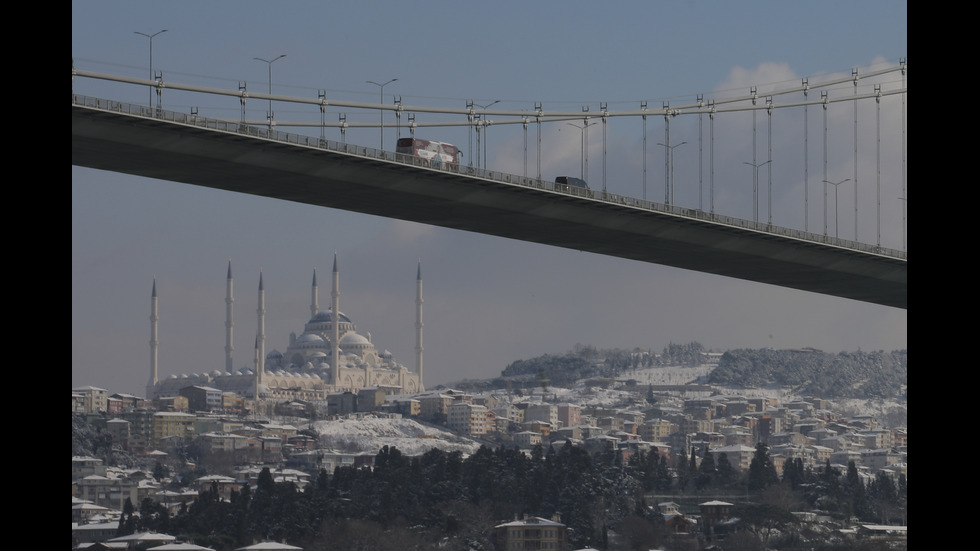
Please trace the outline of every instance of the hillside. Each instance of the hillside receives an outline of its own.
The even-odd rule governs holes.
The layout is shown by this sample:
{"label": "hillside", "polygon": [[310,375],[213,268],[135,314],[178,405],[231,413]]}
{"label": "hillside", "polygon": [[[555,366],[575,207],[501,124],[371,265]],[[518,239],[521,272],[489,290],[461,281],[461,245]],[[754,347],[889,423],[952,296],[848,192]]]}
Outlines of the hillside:
{"label": "hillside", "polygon": [[685,367],[706,366],[717,360],[717,366],[705,377],[692,371],[690,377],[680,376],[674,384],[697,382],[714,386],[743,389],[756,388],[783,388],[793,393],[818,396],[830,399],[840,398],[871,399],[901,397],[907,392],[907,351],[845,352],[833,354],[812,349],[790,350],[758,349],[740,349],[728,351],[721,355],[711,354],[698,342],[683,345],[671,344],[658,354],[645,349],[601,349],[580,345],[565,354],[546,354],[534,358],[517,360],[506,367],[498,378],[478,381],[466,381],[450,385],[467,390],[476,391],[504,388],[526,393],[542,387],[572,387],[584,379],[634,378],[645,382],[635,374],[640,370],[650,371],[665,367]]}
{"label": "hillside", "polygon": [[775,385],[788,388],[796,393],[831,398],[887,398],[899,396],[906,392],[907,382],[907,351],[883,352],[844,352],[832,354],[810,349],[800,350],[775,350],[771,349],[753,350],[741,349],[726,352],[721,358],[717,367],[708,378],[709,384],[740,388],[761,388]]}

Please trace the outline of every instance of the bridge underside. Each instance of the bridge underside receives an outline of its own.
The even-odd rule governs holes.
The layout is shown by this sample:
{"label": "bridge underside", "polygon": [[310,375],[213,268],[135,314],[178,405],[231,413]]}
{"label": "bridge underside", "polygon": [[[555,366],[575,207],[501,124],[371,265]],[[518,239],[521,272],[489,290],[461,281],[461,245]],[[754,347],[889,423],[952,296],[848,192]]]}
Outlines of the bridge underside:
{"label": "bridge underside", "polygon": [[786,237],[612,203],[594,201],[548,190],[511,185],[457,174],[403,165],[314,148],[81,107],[72,104],[72,165],[92,168],[245,193],[517,239],[699,271],[907,309],[907,261]]}

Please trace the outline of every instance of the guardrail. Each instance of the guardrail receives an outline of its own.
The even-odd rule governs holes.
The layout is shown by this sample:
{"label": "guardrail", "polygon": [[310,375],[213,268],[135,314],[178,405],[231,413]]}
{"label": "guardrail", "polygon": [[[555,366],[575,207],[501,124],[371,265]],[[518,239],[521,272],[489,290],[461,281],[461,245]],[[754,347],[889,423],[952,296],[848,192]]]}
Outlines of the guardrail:
{"label": "guardrail", "polygon": [[89,108],[230,133],[241,134],[275,141],[416,167],[421,169],[452,173],[495,182],[575,196],[600,203],[612,204],[673,215],[684,218],[718,224],[863,252],[907,260],[906,252],[794,229],[693,209],[613,194],[602,191],[565,186],[542,180],[469,166],[446,163],[434,164],[415,156],[287,132],[239,122],[214,119],[107,99],[72,94],[72,104]]}

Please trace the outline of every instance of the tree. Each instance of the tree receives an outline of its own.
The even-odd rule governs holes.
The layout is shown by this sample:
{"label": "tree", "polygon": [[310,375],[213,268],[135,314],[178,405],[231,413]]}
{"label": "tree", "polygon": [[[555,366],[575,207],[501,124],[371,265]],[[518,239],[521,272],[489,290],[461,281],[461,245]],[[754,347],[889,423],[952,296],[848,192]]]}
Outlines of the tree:
{"label": "tree", "polygon": [[748,487],[750,491],[760,491],[771,485],[779,482],[775,469],[768,451],[768,447],[764,442],[759,442],[756,446],[755,453],[749,467],[748,482]]}
{"label": "tree", "polygon": [[154,467],[152,476],[158,482],[165,478],[169,476],[169,470],[161,462],[157,461]]}
{"label": "tree", "polygon": [[710,450],[706,449],[700,466],[699,467],[699,473],[696,484],[699,490],[711,486],[713,480],[716,474],[716,468],[714,458]]}
{"label": "tree", "polygon": [[136,524],[136,520],[134,516],[135,508],[130,498],[127,498],[123,508],[119,523],[119,526],[116,533],[116,537],[124,536],[132,534],[135,532]]}
{"label": "tree", "polygon": [[791,524],[798,522],[795,516],[785,509],[773,504],[764,503],[762,504],[748,504],[737,507],[735,513],[741,520],[749,526],[751,530],[760,536],[763,540],[764,548],[768,548],[768,540],[773,530],[780,530]]}
{"label": "tree", "polygon": [[898,490],[893,480],[885,472],[878,472],[875,478],[868,486],[868,492],[871,503],[882,523],[888,523],[893,513],[899,506],[899,499]]}
{"label": "tree", "polygon": [[737,475],[736,474],[725,452],[719,453],[716,469],[719,480],[723,485],[728,485],[735,481]]}
{"label": "tree", "polygon": [[805,471],[802,460],[801,458],[796,458],[785,463],[783,474],[783,482],[789,483],[793,489],[797,489],[805,480]]}
{"label": "tree", "polygon": [[667,464],[666,456],[658,454],[659,458],[656,474],[656,482],[655,487],[658,492],[665,492],[670,490],[673,480]]}
{"label": "tree", "polygon": [[869,520],[873,519],[873,513],[868,499],[867,492],[858,472],[854,461],[849,461],[843,490],[848,502],[850,514],[862,520]]}

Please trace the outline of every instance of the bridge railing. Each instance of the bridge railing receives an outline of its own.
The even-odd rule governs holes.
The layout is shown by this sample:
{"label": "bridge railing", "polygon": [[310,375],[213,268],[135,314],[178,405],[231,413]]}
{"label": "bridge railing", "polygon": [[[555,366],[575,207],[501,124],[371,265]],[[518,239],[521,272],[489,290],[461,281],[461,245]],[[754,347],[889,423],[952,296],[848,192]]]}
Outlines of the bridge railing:
{"label": "bridge railing", "polygon": [[220,131],[245,135],[367,158],[413,166],[422,169],[459,174],[501,183],[580,197],[592,201],[669,214],[675,216],[817,243],[907,260],[907,252],[785,227],[772,225],[695,209],[666,204],[579,187],[556,184],[552,182],[496,171],[450,163],[434,163],[416,156],[381,150],[375,148],[280,131],[265,126],[201,117],[197,115],[151,108],[147,106],[87,96],[72,94],[72,101],[74,105]]}

